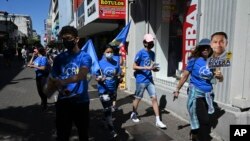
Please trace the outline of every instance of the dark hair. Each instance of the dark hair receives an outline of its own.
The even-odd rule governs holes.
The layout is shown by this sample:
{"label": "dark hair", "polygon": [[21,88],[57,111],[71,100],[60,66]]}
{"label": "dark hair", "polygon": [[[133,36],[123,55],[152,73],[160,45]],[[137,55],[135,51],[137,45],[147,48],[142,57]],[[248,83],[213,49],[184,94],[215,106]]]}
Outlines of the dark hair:
{"label": "dark hair", "polygon": [[210,45],[199,45],[201,46],[196,46],[195,49],[191,54],[190,58],[195,58],[202,57],[202,53],[201,55],[202,51],[203,48],[208,48],[209,50],[208,49],[209,53],[208,57],[210,57],[213,53],[213,51]]}
{"label": "dark hair", "polygon": [[59,34],[61,37],[65,34],[70,34],[74,36],[75,37],[79,36],[78,35],[78,32],[76,28],[72,26],[66,26],[62,27],[62,28]]}
{"label": "dark hair", "polygon": [[224,32],[216,32],[211,35],[211,40],[212,40],[214,36],[219,35],[220,35],[224,36],[227,41],[228,37],[226,33]]}
{"label": "dark hair", "polygon": [[104,48],[103,52],[107,51],[106,50],[106,49],[111,48],[114,52],[114,47],[108,44],[104,46]]}
{"label": "dark hair", "polygon": [[46,51],[44,47],[40,44],[38,44],[38,46],[37,44],[35,48],[38,50],[38,54],[39,53],[43,56],[47,55],[46,54]]}

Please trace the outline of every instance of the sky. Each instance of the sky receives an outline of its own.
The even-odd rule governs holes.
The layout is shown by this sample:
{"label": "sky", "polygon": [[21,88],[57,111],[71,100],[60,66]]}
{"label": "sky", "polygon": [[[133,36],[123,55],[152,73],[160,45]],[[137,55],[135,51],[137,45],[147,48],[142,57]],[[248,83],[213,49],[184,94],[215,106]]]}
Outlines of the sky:
{"label": "sky", "polygon": [[50,3],[51,0],[0,0],[0,11],[6,11],[11,14],[21,14],[28,15],[31,17],[33,25],[33,30],[37,30],[36,31],[42,38],[44,35],[45,30],[44,27],[44,20],[48,18],[48,11]]}

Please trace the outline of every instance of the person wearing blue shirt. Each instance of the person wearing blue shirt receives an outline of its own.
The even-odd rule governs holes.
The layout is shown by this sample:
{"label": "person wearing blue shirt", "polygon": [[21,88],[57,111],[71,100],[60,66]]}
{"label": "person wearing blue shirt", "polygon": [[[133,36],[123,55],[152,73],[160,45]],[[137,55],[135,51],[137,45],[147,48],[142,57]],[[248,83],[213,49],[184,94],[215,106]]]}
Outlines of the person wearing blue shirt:
{"label": "person wearing blue shirt", "polygon": [[47,57],[46,56],[45,48],[41,45],[38,45],[34,50],[32,57],[28,65],[28,67],[33,68],[35,69],[36,77],[36,82],[38,93],[41,99],[41,105],[44,111],[47,107],[47,97],[43,91],[43,88],[46,83],[48,75],[49,75],[49,68],[50,68]]}
{"label": "person wearing blue shirt", "polygon": [[104,109],[104,113],[105,119],[106,121],[112,137],[116,137],[117,135],[117,133],[115,131],[112,119],[112,109],[113,101],[116,100],[117,94],[117,86],[119,85],[120,79],[123,79],[120,77],[121,73],[119,58],[118,60],[117,57],[113,56],[113,47],[107,45],[105,49],[103,58],[99,61],[100,69],[96,74],[96,79],[98,82],[98,90],[100,98],[100,100],[102,104]]}
{"label": "person wearing blue shirt", "polygon": [[178,83],[175,91],[174,92],[174,99],[178,98],[179,91],[190,75],[190,80],[187,94],[188,94],[187,108],[190,116],[190,122],[191,130],[190,134],[193,141],[207,141],[210,139],[209,135],[210,131],[209,120],[209,114],[214,114],[213,99],[214,95],[213,92],[213,88],[211,80],[215,78],[222,82],[223,76],[220,71],[215,71],[207,66],[207,59],[211,56],[213,52],[210,46],[210,39],[202,39],[198,45],[192,53],[190,58],[181,78]]}
{"label": "person wearing blue shirt", "polygon": [[160,119],[159,112],[159,108],[157,100],[157,96],[156,94],[155,87],[152,75],[152,71],[156,71],[155,72],[159,71],[159,67],[157,65],[156,67],[155,58],[155,53],[151,50],[154,46],[154,39],[153,35],[149,34],[145,34],[144,36],[143,45],[144,43],[144,48],[142,49],[136,54],[133,66],[134,71],[135,70],[134,74],[136,79],[136,89],[134,97],[135,97],[134,101],[133,102],[133,111],[130,118],[131,118],[133,122],[138,122],[140,121],[138,117],[137,116],[137,110],[139,103],[143,97],[144,92],[146,88],[151,99],[154,112],[156,116],[156,126],[160,128],[166,128],[166,125],[162,123]]}
{"label": "person wearing blue shirt", "polygon": [[88,88],[87,75],[90,70],[92,64],[92,60],[89,54],[86,53],[79,48],[78,45],[79,38],[77,29],[71,26],[63,26],[60,32],[60,36],[63,42],[64,47],[68,50],[60,54],[55,58],[49,80],[48,85],[53,85],[46,88],[52,88],[56,87],[59,92],[58,99],[56,103],[56,117],[57,139],[59,141],[68,141],[69,139],[73,123],[75,124],[78,131],[79,139],[81,141],[88,141],[89,113],[89,101]]}

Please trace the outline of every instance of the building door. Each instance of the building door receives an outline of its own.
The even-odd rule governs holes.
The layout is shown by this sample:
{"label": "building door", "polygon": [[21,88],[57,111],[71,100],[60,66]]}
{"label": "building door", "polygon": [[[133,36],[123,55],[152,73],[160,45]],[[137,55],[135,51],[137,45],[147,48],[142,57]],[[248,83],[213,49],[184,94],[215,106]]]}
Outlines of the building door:
{"label": "building door", "polygon": [[198,7],[197,9],[198,4],[198,0],[187,0],[183,1],[175,0],[163,0],[162,17],[162,24],[164,24],[168,27],[166,31],[168,33],[166,37],[168,42],[167,44],[168,48],[167,55],[167,60],[168,64],[167,71],[167,76],[170,77],[176,77],[178,70],[182,70],[187,61],[187,56],[190,55],[191,48],[195,47],[196,42],[197,26],[197,15]]}

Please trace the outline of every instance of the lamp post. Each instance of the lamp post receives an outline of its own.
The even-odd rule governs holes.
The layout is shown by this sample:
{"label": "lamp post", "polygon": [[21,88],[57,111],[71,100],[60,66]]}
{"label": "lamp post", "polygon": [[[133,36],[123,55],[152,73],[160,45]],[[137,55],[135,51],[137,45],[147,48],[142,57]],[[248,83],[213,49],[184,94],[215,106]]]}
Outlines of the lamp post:
{"label": "lamp post", "polygon": [[[5,25],[6,37],[8,34],[8,24],[7,20],[8,16],[9,13],[5,11],[4,13],[5,21]],[[8,39],[8,38],[7,37],[7,39]]]}
{"label": "lamp post", "polygon": [[11,22],[15,23],[14,22],[16,17],[15,14],[11,14],[13,15],[10,17]]}
{"label": "lamp post", "polygon": [[131,4],[135,4],[135,0],[128,0],[127,9],[127,13],[126,24],[128,24],[130,20],[131,12]]}
{"label": "lamp post", "polygon": [[[13,32],[15,28],[11,28],[13,27],[14,24],[15,26],[14,22],[16,17],[13,13],[12,15],[5,11],[4,13],[5,23],[5,33],[6,31],[5,39],[8,46],[11,41],[10,40],[10,35],[14,35],[13,34]],[[10,34],[11,32],[12,34]]]}
{"label": "lamp post", "polygon": [[[11,33],[12,33],[13,44],[15,48],[17,46],[16,43],[16,35],[15,31],[14,33],[15,29],[14,27]],[[16,17],[15,14],[12,14],[10,17],[11,24],[14,24],[13,26],[15,26],[15,24],[14,22]]]}

